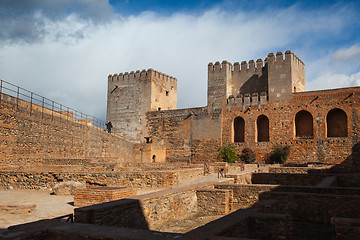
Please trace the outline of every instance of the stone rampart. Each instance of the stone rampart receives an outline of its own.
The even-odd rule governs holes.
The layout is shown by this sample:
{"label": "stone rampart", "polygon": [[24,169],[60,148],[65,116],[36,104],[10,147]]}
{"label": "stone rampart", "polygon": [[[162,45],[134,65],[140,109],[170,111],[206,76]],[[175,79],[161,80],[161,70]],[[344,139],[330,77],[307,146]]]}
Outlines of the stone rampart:
{"label": "stone rampart", "polygon": [[117,135],[106,133],[103,129],[72,119],[67,116],[51,110],[8,96],[5,98],[3,94],[0,111],[0,131],[1,135],[0,152],[0,163],[28,164],[41,163],[44,159],[79,158],[104,157],[115,158],[119,161],[131,161],[133,156],[133,144]]}
{"label": "stone rampart", "polygon": [[0,171],[0,189],[33,189],[52,188],[59,182],[67,181],[86,182],[87,186],[98,186],[121,187],[146,188],[155,188],[172,187],[181,184],[190,179],[196,179],[204,174],[202,168],[198,169],[153,171],[114,172],[116,171],[93,172],[91,168],[90,170],[64,172],[65,168],[58,168],[48,172],[30,171],[25,172],[15,171],[11,169],[8,171]]}

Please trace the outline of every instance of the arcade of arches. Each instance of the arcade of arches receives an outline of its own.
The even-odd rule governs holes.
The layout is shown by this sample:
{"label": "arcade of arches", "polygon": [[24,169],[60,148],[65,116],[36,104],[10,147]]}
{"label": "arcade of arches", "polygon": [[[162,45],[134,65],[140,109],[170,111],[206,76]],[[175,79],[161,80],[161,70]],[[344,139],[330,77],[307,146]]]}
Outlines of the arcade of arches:
{"label": "arcade of arches", "polygon": [[[327,137],[348,137],[347,117],[346,113],[342,109],[336,108],[329,111],[326,118],[326,125]],[[313,122],[313,117],[311,113],[305,110],[301,110],[295,114],[295,137],[300,138],[310,139],[314,137]],[[265,142],[269,141],[269,121],[268,117],[264,115],[260,115],[257,119],[256,124],[256,132],[257,142]],[[245,142],[245,120],[239,116],[234,119],[233,129],[234,135],[234,142]]]}

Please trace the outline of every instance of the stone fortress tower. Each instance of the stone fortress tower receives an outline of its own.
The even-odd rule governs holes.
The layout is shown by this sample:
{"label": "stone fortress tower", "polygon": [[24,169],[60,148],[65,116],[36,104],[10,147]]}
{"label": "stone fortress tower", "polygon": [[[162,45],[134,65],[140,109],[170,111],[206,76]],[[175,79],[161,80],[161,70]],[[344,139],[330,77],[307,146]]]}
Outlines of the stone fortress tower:
{"label": "stone fortress tower", "polygon": [[212,110],[224,108],[228,102],[236,106],[264,104],[268,101],[276,101],[290,99],[293,92],[298,92],[305,91],[305,65],[297,56],[290,51],[285,51],[285,60],[282,52],[278,52],[275,57],[271,52],[266,59],[264,64],[262,59],[258,59],[255,66],[254,60],[246,61],[241,62],[241,66],[237,61],[234,65],[226,61],[213,63],[209,63],[208,68],[208,110]]}
{"label": "stone fortress tower", "polygon": [[256,154],[258,159],[265,159],[273,145],[292,144],[291,158],[295,162],[314,161],[335,163],[347,157],[358,140],[358,115],[360,87],[305,92],[305,64],[293,53],[287,50],[284,55],[282,52],[268,54],[267,58],[232,64],[226,61],[208,64],[208,83],[207,106],[196,108],[176,109],[177,93],[177,80],[152,69],[121,74],[108,75],[108,99],[107,120],[111,121],[116,131],[125,134],[127,138],[137,141],[140,145],[134,148],[135,161],[199,162],[215,161],[220,146],[231,144],[239,151],[247,147],[252,149]]}
{"label": "stone fortress tower", "polygon": [[149,68],[147,71],[145,70],[127,73],[127,72],[108,76],[107,109],[107,121],[111,121],[115,131],[117,131],[125,134],[127,138],[135,140],[143,140],[143,138],[148,136],[146,125],[146,113],[150,111],[156,111],[176,109],[177,105],[177,79]]}

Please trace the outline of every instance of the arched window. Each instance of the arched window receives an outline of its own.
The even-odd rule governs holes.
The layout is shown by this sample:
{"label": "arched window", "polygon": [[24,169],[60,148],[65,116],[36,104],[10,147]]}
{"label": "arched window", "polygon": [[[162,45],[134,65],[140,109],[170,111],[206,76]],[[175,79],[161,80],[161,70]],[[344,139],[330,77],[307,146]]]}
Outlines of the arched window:
{"label": "arched window", "polygon": [[297,113],[295,117],[295,132],[296,137],[303,138],[313,138],[313,118],[310,112],[303,110]]}
{"label": "arched window", "polygon": [[265,142],[269,141],[269,122],[268,118],[264,115],[260,115],[257,119],[257,141],[260,142]]}
{"label": "arched window", "polygon": [[337,108],[329,111],[327,115],[326,122],[327,120],[327,137],[345,137],[348,135],[347,128],[347,116],[345,112],[342,110]]}
{"label": "arched window", "polygon": [[234,142],[244,142],[245,138],[245,122],[243,118],[241,117],[236,117],[234,120]]}

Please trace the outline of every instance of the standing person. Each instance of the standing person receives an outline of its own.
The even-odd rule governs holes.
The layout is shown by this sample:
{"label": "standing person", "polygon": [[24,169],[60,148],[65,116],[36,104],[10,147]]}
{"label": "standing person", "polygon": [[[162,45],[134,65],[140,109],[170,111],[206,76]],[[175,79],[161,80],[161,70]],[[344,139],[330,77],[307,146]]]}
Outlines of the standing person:
{"label": "standing person", "polygon": [[106,126],[108,133],[111,133],[111,128],[113,127],[111,121],[108,121],[106,124]]}

